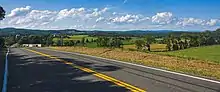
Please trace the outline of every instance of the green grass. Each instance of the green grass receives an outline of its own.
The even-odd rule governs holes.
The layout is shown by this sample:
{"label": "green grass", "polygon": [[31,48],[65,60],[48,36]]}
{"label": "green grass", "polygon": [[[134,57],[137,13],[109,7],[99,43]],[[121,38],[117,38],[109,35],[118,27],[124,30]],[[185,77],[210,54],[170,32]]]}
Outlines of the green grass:
{"label": "green grass", "polygon": [[[94,37],[90,37],[87,35],[73,35],[75,36],[70,36],[70,38],[64,38],[64,40],[82,40],[82,39],[84,36],[86,40],[87,39],[91,41],[93,38],[94,40],[98,38]],[[61,40],[60,39],[60,38],[54,38],[53,41]]]}
{"label": "green grass", "polygon": [[70,36],[70,39],[75,40],[80,40],[84,37],[89,40],[94,39],[98,39],[95,37],[90,37],[87,35],[73,35],[75,36]]}
{"label": "green grass", "polygon": [[167,55],[180,57],[185,58],[199,59],[204,60],[213,61],[219,63],[220,63],[220,45],[214,45],[212,46],[207,46],[192,48],[187,49],[183,50],[176,51],[166,52],[160,52],[160,54],[163,54]]}
{"label": "green grass", "polygon": [[97,48],[97,46],[98,48],[97,43],[93,42],[94,43],[88,43],[87,42],[86,47],[93,48]]}

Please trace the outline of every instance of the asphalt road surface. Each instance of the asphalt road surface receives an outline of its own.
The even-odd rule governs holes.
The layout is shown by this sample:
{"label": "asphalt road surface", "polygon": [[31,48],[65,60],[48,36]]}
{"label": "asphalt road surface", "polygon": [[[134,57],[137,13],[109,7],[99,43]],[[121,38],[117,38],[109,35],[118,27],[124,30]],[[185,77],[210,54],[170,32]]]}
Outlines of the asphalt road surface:
{"label": "asphalt road surface", "polygon": [[[138,92],[142,90],[149,92],[220,92],[220,84],[215,81],[208,81],[201,79],[184,76],[151,69],[134,65],[117,62],[109,60],[71,53],[61,52],[51,50],[43,48],[31,48],[31,50],[24,49],[20,48],[11,48],[8,59],[9,65],[9,72],[7,88],[8,92],[104,92],[127,92],[134,91]],[[2,66],[2,60],[1,63]]]}

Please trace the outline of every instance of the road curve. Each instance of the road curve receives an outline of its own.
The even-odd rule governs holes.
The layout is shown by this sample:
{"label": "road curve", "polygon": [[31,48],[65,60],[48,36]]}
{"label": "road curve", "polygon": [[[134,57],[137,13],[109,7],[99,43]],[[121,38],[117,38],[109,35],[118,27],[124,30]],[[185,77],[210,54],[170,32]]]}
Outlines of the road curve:
{"label": "road curve", "polygon": [[[9,64],[8,88],[8,92],[74,92],[98,92],[102,91],[113,92],[126,92],[133,91],[125,86],[118,84],[113,81],[101,78],[96,76],[95,74],[99,73],[104,75],[108,77],[127,84],[133,87],[145,90],[148,92],[220,92],[220,84],[212,82],[179,75],[174,74],[136,66],[134,65],[122,63],[104,59],[87,56],[74,53],[59,52],[51,50],[38,48],[30,48],[34,51],[39,52],[38,54],[33,52],[25,49],[17,48],[12,48],[8,58]],[[84,71],[78,68],[67,64],[73,64],[80,67],[86,68],[86,70],[93,70],[93,73]],[[50,55],[52,57],[57,57],[55,58],[50,58],[46,56],[45,55]],[[59,62],[61,61],[67,61],[68,63]],[[39,53],[43,53],[44,55],[41,55]]]}

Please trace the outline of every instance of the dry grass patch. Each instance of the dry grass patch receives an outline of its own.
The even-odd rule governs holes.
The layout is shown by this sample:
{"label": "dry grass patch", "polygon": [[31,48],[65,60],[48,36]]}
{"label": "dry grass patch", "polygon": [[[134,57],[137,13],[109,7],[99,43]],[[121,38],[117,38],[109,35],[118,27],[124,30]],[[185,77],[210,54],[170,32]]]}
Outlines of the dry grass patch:
{"label": "dry grass patch", "polygon": [[51,47],[51,49],[62,50],[60,51],[76,52],[86,54],[103,57],[108,58],[129,62],[140,64],[148,66],[157,67],[173,71],[185,73],[190,74],[207,77],[216,79],[220,79],[220,64],[213,62],[209,62],[201,60],[192,60],[175,57],[165,56],[153,54],[146,53],[142,52],[134,51],[130,51],[118,49],[99,48],[95,48],[77,47]]}

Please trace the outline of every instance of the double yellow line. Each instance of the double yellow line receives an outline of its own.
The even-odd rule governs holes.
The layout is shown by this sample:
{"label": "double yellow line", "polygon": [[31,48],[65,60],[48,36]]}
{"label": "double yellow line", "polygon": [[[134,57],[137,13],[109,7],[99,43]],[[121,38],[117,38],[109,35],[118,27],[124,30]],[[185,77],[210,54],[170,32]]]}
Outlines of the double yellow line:
{"label": "double yellow line", "polygon": [[66,61],[50,55],[39,52],[32,50],[24,48],[27,50],[31,52],[33,52],[37,54],[51,58],[64,63],[68,65],[70,65],[75,68],[77,68],[85,72],[90,73],[95,76],[104,80],[109,81],[117,85],[125,88],[131,91],[132,92],[146,92],[145,90],[138,88],[129,84],[116,79],[108,76],[101,73],[99,73],[95,71],[88,68],[82,67],[83,66],[78,66],[74,64],[71,62]]}

